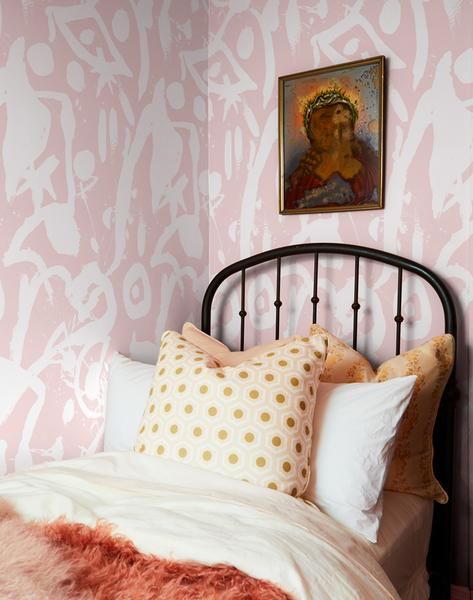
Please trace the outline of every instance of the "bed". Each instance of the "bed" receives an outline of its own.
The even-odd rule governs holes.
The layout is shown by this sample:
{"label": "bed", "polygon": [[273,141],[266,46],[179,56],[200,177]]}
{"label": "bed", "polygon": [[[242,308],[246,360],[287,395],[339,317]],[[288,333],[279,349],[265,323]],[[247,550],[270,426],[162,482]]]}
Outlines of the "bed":
{"label": "bed", "polygon": [[[1,535],[11,535],[11,526],[57,545],[71,538],[66,526],[87,528],[79,533],[90,548],[99,521],[113,528],[100,530],[102,548],[132,540],[135,556],[146,557],[145,571],[151,573],[157,556],[166,571],[166,596],[144,588],[91,596],[87,589],[69,589],[70,597],[210,598],[364,598],[449,598],[451,502],[444,503],[451,494],[452,426],[455,391],[453,342],[456,332],[455,306],[447,288],[432,271],[413,261],[378,250],[343,244],[313,243],[276,248],[234,263],[215,275],[204,295],[200,328],[187,322],[181,332],[165,332],[156,365],[146,365],[119,355],[111,362],[104,452],[93,456],[41,465],[0,479],[0,549],[2,564],[13,556]],[[387,281],[395,280],[393,326],[395,354],[375,369],[360,351],[360,338],[366,346],[365,300],[370,298],[369,287],[382,276]],[[434,291],[442,321],[436,335],[412,349],[403,348],[412,315],[404,316],[405,298],[415,291],[414,276]],[[346,259],[353,272],[347,285],[351,290],[349,343],[327,330],[325,312],[333,310],[333,301],[323,299],[331,266],[347,280],[346,266],[324,260]],[[421,421],[424,397],[436,399],[422,425],[428,438],[415,458],[417,420]],[[291,312],[286,301],[295,297],[299,304],[309,279],[308,314]],[[198,577],[179,570],[180,583],[188,588],[169,588],[169,571],[183,567],[198,569]],[[267,312],[275,316],[271,339],[256,339],[263,320],[267,330]],[[3,568],[0,583],[3,598],[20,598],[13,590]],[[238,332],[236,351],[222,343],[228,329],[232,345]],[[203,581],[202,568],[216,565],[219,569]],[[269,311],[259,298],[274,293]],[[267,396],[275,401],[271,411],[261,404]],[[391,272],[366,269],[372,262]],[[226,588],[228,580],[238,581],[239,589]],[[429,481],[412,482],[412,477],[428,477]],[[251,316],[255,298],[259,314]],[[287,282],[292,293],[283,292]],[[259,288],[256,277],[264,277]]]}

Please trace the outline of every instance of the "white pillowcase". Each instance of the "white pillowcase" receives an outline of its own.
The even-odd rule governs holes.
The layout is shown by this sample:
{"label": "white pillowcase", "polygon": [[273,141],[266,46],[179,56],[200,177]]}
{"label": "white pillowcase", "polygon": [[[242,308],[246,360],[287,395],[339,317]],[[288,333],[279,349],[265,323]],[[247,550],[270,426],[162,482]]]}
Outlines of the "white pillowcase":
{"label": "white pillowcase", "polygon": [[137,431],[146,406],[155,368],[155,365],[132,360],[116,352],[113,357],[109,369],[105,418],[104,451],[131,451],[136,440]]}
{"label": "white pillowcase", "polygon": [[406,376],[392,379],[381,383],[361,383],[339,384],[319,383],[314,417],[313,440],[311,459],[311,477],[303,498],[314,503],[324,512],[339,522],[362,535],[370,541],[376,542],[379,525],[382,514],[382,492],[392,453],[394,441],[400,420],[411,398],[416,376]]}

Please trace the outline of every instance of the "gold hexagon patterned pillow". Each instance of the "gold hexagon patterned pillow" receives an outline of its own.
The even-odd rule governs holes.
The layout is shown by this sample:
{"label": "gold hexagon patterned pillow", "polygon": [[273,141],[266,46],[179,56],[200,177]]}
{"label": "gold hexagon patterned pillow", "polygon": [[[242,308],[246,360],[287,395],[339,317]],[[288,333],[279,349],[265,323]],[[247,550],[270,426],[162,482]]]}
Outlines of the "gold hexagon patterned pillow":
{"label": "gold hexagon patterned pillow", "polygon": [[312,423],[319,377],[326,355],[326,339],[320,336],[297,337],[287,344],[233,367],[223,367],[211,356],[195,346],[177,332],[167,331],[162,336],[160,354],[156,367],[150,396],[142,420],[134,449],[138,452],[155,455],[190,464],[297,496],[303,493],[308,483],[312,433]]}

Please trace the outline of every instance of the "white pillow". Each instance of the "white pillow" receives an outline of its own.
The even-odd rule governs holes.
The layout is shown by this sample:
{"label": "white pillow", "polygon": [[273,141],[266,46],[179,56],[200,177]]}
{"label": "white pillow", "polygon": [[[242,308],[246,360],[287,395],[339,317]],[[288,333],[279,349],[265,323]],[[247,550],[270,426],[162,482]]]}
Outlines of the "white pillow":
{"label": "white pillow", "polygon": [[362,535],[370,541],[376,542],[379,525],[382,514],[382,491],[390,461],[396,434],[400,420],[411,398],[416,376],[406,376],[392,379],[381,383],[361,383],[339,384],[319,383],[314,417],[313,440],[311,459],[311,477],[303,498],[314,503],[324,512],[339,522]]}
{"label": "white pillow", "polygon": [[141,362],[132,360],[116,352],[112,359],[109,370],[105,418],[104,451],[131,451],[135,442],[138,428],[146,406],[154,372],[155,366]]}

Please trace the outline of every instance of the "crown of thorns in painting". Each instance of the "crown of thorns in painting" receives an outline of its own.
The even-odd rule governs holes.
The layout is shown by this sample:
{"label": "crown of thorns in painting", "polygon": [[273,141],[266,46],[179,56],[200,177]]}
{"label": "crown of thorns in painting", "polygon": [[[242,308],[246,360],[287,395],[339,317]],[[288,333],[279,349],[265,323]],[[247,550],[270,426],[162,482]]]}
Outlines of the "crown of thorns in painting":
{"label": "crown of thorns in painting", "polygon": [[358,111],[355,105],[345,93],[340,88],[334,87],[322,91],[307,101],[304,107],[304,127],[309,140],[312,137],[310,125],[310,120],[313,113],[322,108],[338,103],[345,104],[350,110],[353,125],[358,118]]}

